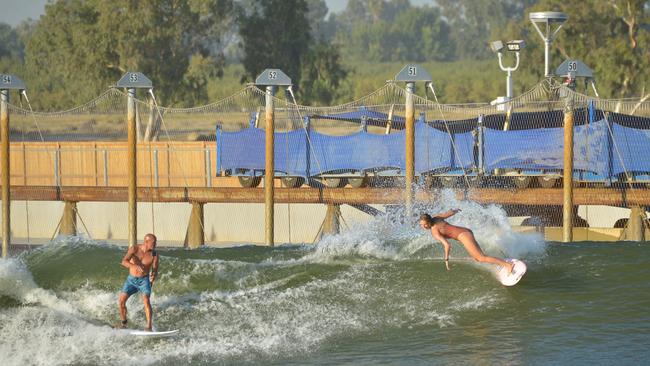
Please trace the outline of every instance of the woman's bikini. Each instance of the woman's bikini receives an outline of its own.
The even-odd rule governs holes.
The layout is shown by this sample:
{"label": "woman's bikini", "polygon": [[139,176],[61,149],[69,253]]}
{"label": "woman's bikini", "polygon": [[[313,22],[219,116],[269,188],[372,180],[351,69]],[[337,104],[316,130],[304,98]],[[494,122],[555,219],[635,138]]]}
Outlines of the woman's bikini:
{"label": "woman's bikini", "polygon": [[444,221],[440,221],[440,222],[435,224],[440,226],[438,226],[438,230],[445,238],[449,238],[453,239],[458,240],[459,236],[465,233],[472,233],[472,231],[468,229],[452,225]]}

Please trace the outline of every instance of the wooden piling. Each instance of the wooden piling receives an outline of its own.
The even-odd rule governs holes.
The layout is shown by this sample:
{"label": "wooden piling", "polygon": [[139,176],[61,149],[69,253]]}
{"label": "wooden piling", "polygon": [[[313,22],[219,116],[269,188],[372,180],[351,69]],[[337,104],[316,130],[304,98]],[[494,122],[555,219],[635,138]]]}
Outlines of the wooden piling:
{"label": "wooden piling", "polygon": [[199,248],[205,244],[204,221],[204,203],[200,202],[192,202],[192,209],[189,221],[184,244],[185,247],[193,248]]}
{"label": "wooden piling", "polygon": [[10,168],[9,114],[8,107],[9,97],[8,90],[0,90],[0,124],[1,146],[1,156],[0,160],[2,179],[2,258],[8,257],[8,250],[11,242],[10,237],[11,234],[10,229]]}
{"label": "wooden piling", "polygon": [[265,203],[265,241],[268,246],[274,246],[274,103],[273,99],[275,91],[275,86],[267,86],[266,91],[265,130],[266,128],[265,157],[265,176],[264,181]]}
{"label": "wooden piling", "polygon": [[645,223],[647,219],[645,208],[640,206],[632,206],[631,209],[625,236],[629,240],[640,242],[645,240]]}
{"label": "wooden piling", "polygon": [[573,159],[573,130],[574,124],[573,101],[568,99],[564,112],[564,155],[563,178],[563,242],[571,242],[573,239]]}
{"label": "wooden piling", "polygon": [[132,247],[137,244],[137,196],[136,191],[137,179],[137,157],[136,153],[137,135],[136,125],[135,104],[135,88],[128,88],[127,117],[128,141],[127,151],[128,151],[128,223],[129,230],[128,237],[129,246]]}
{"label": "wooden piling", "polygon": [[77,209],[77,202],[73,201],[65,201],[63,214],[59,230],[59,235],[69,236],[73,236],[77,235],[77,217],[76,213]]}
{"label": "wooden piling", "polygon": [[328,234],[338,234],[340,231],[340,222],[339,218],[341,213],[340,212],[340,204],[328,204],[326,213],[322,228],[321,237]]}
{"label": "wooden piling", "polygon": [[415,128],[414,124],[415,116],[413,96],[415,89],[415,82],[408,82],[406,85],[405,121],[405,165],[406,169],[405,176],[405,183],[406,187],[405,196],[405,210],[407,219],[413,217],[413,187],[415,171]]}

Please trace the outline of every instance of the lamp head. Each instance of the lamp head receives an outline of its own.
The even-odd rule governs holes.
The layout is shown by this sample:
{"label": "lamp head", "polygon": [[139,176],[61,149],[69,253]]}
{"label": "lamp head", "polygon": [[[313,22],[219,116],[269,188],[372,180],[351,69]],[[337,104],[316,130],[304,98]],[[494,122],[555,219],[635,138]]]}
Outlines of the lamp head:
{"label": "lamp head", "polygon": [[523,40],[511,40],[513,41],[508,41],[506,44],[508,51],[517,52],[521,51],[525,46],[525,41]]}
{"label": "lamp head", "polygon": [[493,52],[498,53],[504,48],[503,42],[499,40],[491,42],[490,43],[490,48]]}

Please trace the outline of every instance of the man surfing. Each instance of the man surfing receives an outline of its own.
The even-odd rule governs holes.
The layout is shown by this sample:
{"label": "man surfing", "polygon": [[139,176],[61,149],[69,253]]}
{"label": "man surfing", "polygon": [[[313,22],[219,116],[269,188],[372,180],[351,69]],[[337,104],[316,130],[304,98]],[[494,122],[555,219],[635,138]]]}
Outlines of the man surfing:
{"label": "man surfing", "polygon": [[505,269],[507,274],[511,274],[514,264],[498,258],[485,255],[476,241],[472,231],[467,228],[449,224],[444,220],[460,212],[460,209],[454,209],[432,217],[428,214],[424,213],[420,215],[419,222],[420,226],[424,229],[430,230],[432,236],[443,244],[444,252],[444,259],[447,270],[449,270],[449,266],[448,262],[451,246],[447,240],[450,238],[459,241],[464,247],[472,258],[477,261],[491,263],[501,266]]}
{"label": "man surfing", "polygon": [[141,292],[142,296],[147,324],[145,330],[152,331],[152,310],[150,302],[151,288],[156,280],[159,262],[159,258],[155,250],[157,239],[154,234],[149,233],[145,235],[143,243],[132,247],[129,247],[126,254],[121,261],[121,265],[129,269],[129,274],[121,290],[119,297],[119,309],[121,321],[118,327],[123,328],[127,328],[127,312],[126,303],[129,297],[137,292]]}

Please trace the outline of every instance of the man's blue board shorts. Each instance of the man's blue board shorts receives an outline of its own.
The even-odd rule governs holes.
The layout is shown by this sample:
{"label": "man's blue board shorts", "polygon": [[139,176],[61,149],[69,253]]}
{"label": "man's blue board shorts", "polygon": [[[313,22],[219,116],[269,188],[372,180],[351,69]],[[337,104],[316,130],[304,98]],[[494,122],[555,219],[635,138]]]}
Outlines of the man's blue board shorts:
{"label": "man's blue board shorts", "polygon": [[121,292],[128,294],[130,296],[138,292],[140,292],[145,295],[150,296],[151,292],[151,287],[148,274],[142,277],[133,276],[129,274],[121,290]]}

